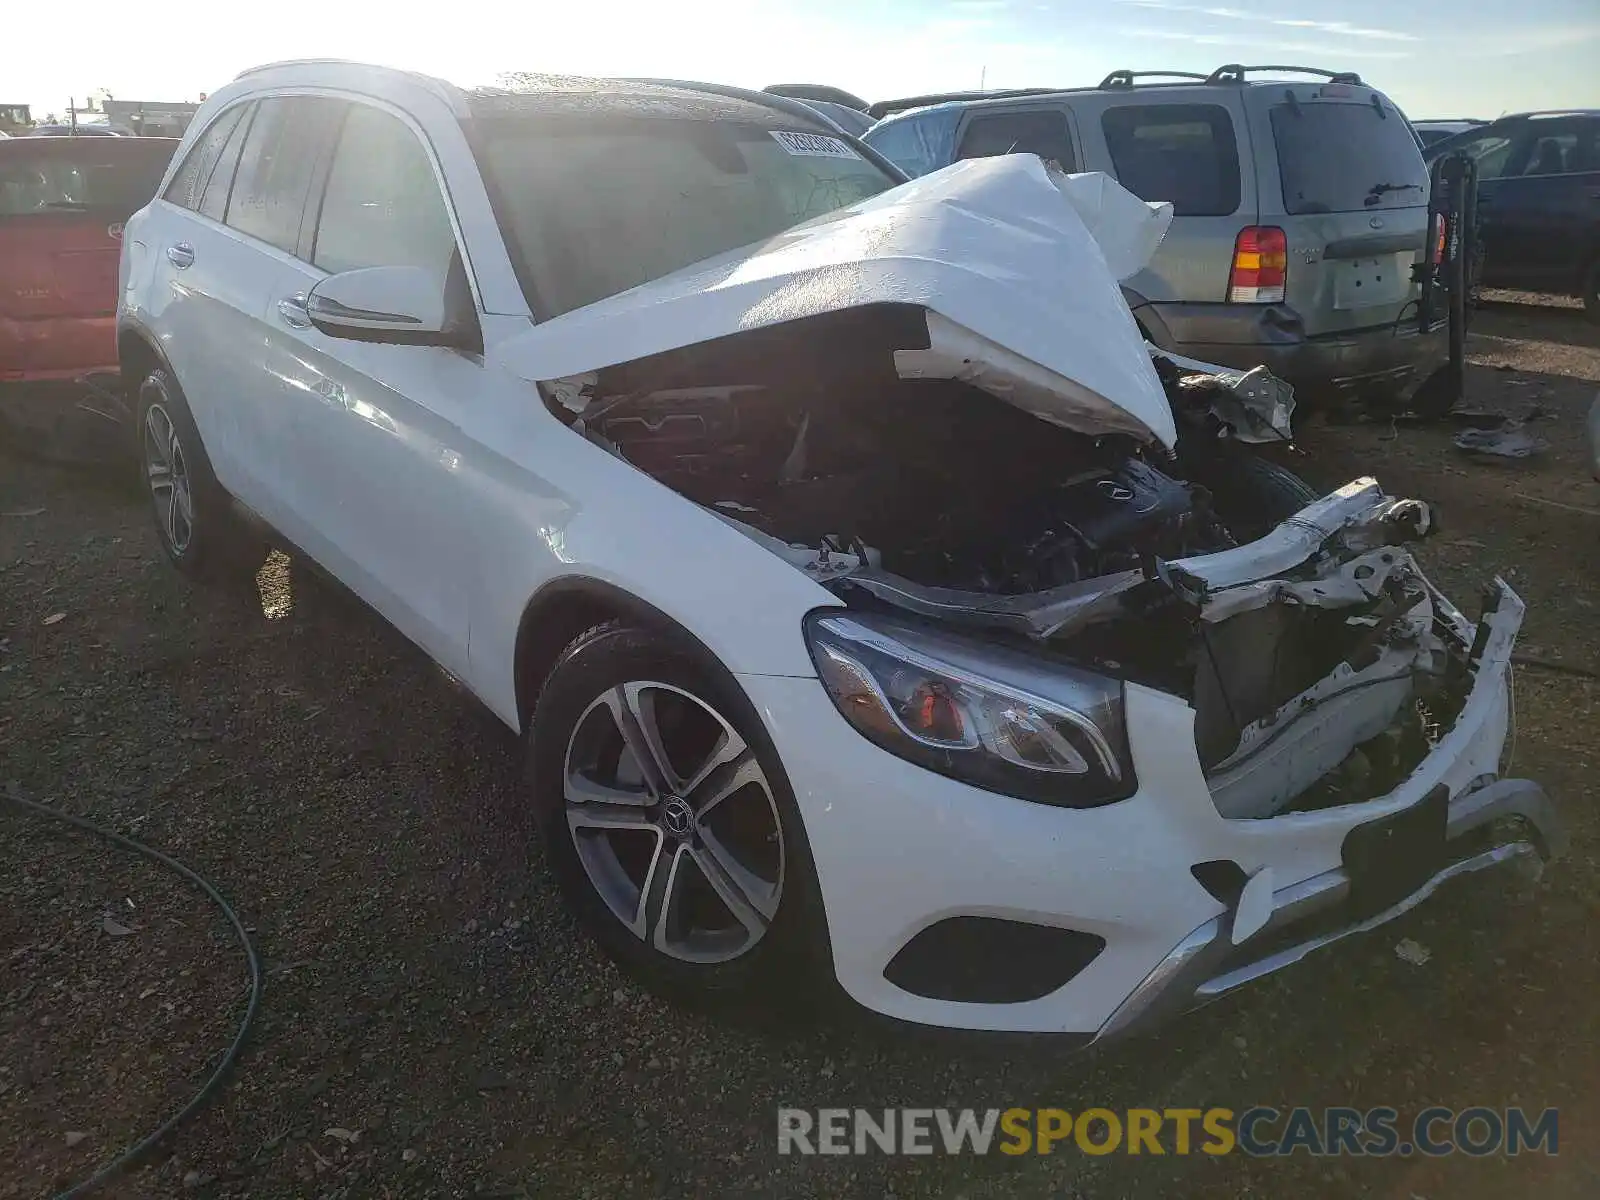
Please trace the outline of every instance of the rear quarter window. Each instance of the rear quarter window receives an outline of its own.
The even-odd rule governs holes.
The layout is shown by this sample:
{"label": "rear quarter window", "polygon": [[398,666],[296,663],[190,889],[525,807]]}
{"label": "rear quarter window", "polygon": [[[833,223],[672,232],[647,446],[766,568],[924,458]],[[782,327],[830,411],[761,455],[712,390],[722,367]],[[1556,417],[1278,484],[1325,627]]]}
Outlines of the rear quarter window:
{"label": "rear quarter window", "polygon": [[1236,135],[1229,111],[1218,104],[1166,104],[1111,107],[1102,116],[1102,130],[1118,181],[1144,200],[1172,202],[1176,216],[1225,216],[1235,213],[1241,202],[1241,181]]}
{"label": "rear quarter window", "polygon": [[1270,119],[1278,157],[1284,210],[1290,214],[1309,214],[1423,206],[1429,201],[1429,177],[1422,155],[1406,121],[1392,106],[1372,101],[1279,103],[1271,108]]}

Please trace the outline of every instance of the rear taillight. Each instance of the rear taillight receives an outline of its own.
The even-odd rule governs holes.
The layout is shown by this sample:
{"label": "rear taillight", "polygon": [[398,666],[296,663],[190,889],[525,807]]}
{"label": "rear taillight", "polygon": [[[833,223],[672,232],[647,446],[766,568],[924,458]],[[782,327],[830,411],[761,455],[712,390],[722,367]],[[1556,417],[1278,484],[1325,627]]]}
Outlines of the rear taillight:
{"label": "rear taillight", "polygon": [[1231,303],[1277,303],[1284,301],[1287,266],[1287,245],[1284,230],[1276,227],[1247,227],[1240,232],[1236,239],[1227,297]]}
{"label": "rear taillight", "polygon": [[1445,257],[1446,243],[1446,221],[1443,214],[1435,214],[1435,237],[1432,252],[1432,263],[1437,266],[1443,263]]}

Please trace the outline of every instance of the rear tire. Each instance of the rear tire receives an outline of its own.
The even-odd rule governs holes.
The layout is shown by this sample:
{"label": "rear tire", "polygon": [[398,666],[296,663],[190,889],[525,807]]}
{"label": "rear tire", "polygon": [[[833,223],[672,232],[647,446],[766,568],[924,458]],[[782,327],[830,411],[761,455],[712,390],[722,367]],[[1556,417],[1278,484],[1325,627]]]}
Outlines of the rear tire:
{"label": "rear tire", "polygon": [[578,920],[617,964],[651,990],[687,1004],[773,1007],[774,1003],[817,995],[832,973],[818,888],[801,819],[779,761],[751,704],[728,674],[705,662],[703,652],[679,639],[619,621],[588,630],[561,653],[542,688],[526,741],[528,773],[536,817],[557,882]]}
{"label": "rear tire", "polygon": [[166,369],[153,368],[140,383],[135,408],[135,433],[143,483],[151,502],[158,537],[168,558],[179,571],[194,579],[217,579],[231,566],[241,566],[259,543],[262,553],[253,565],[257,567],[265,556],[265,544],[243,532],[233,513],[231,498],[218,482],[181,389]]}
{"label": "rear tire", "polygon": [[1600,324],[1600,257],[1591,265],[1586,275],[1583,287],[1583,298],[1585,314],[1590,323]]}

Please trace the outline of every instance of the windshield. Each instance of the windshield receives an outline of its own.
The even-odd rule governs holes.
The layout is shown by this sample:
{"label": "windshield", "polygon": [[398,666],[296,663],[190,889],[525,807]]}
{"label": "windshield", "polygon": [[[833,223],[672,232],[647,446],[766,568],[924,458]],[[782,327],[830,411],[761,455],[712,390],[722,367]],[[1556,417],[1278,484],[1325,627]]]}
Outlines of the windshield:
{"label": "windshield", "polygon": [[1424,206],[1428,201],[1429,176],[1410,126],[1391,106],[1381,111],[1370,102],[1335,103],[1319,101],[1276,105],[1271,109],[1271,122],[1278,154],[1285,211],[1292,215]]}
{"label": "windshield", "polygon": [[502,224],[537,313],[548,317],[592,303],[734,248],[760,242],[798,224],[868,198],[897,183],[843,140],[816,132],[723,121],[585,117],[580,119],[498,119],[484,122],[480,150]]}
{"label": "windshield", "polygon": [[[154,140],[130,152],[121,138],[113,149],[97,139],[85,139],[74,143],[68,153],[54,146],[46,154],[9,153],[0,156],[0,218],[64,212],[93,212],[98,217],[125,219],[147,203],[154,195],[176,143]],[[23,139],[15,139],[17,149],[27,146]]]}

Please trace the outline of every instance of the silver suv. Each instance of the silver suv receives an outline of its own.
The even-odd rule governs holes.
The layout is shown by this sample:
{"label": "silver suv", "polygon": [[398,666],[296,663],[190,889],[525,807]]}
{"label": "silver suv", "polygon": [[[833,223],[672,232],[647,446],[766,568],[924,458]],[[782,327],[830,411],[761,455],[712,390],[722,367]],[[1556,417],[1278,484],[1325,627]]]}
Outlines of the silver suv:
{"label": "silver suv", "polygon": [[[1094,88],[921,96],[873,105],[873,114],[884,117],[862,139],[912,176],[962,159],[1030,151],[1068,171],[1103,171],[1145,199],[1172,202],[1176,218],[1149,267],[1125,282],[1124,294],[1150,341],[1165,349],[1229,366],[1265,365],[1305,393],[1355,391],[1406,395],[1445,357],[1444,324],[1423,335],[1412,267],[1439,247],[1429,236],[1429,175],[1407,120],[1394,103],[1353,74],[1301,68],[1228,65],[1209,74],[1115,71]],[[1293,82],[1289,76],[1319,76],[1315,82]]]}

